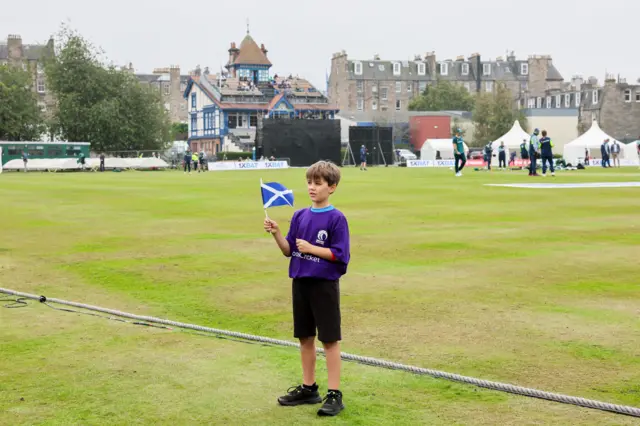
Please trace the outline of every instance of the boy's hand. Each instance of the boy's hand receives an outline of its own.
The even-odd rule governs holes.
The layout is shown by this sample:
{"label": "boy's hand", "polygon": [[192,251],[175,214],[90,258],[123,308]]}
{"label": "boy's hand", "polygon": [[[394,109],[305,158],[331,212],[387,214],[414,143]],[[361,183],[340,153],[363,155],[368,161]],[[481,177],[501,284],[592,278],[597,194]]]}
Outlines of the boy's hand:
{"label": "boy's hand", "polygon": [[271,219],[265,218],[264,223],[264,227],[265,231],[271,233],[271,234],[275,234],[279,231],[279,227],[277,223]]}
{"label": "boy's hand", "polygon": [[296,245],[298,249],[299,252],[305,254],[309,254],[313,248],[313,245],[306,241],[301,239],[296,239]]}

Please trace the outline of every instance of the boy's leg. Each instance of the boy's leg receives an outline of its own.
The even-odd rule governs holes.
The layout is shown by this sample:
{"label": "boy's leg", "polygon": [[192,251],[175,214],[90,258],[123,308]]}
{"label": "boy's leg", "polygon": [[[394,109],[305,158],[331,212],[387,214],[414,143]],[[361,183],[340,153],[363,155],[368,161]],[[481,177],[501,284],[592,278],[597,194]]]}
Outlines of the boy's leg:
{"label": "boy's leg", "polygon": [[316,383],[316,379],[315,375],[316,371],[316,356],[315,337],[309,337],[307,338],[300,338],[300,349],[303,377],[303,384],[307,387],[313,387]]}
{"label": "boy's leg", "polygon": [[332,343],[323,343],[324,348],[328,373],[328,390],[339,390],[340,386],[341,365],[340,346],[339,342],[334,342]]}

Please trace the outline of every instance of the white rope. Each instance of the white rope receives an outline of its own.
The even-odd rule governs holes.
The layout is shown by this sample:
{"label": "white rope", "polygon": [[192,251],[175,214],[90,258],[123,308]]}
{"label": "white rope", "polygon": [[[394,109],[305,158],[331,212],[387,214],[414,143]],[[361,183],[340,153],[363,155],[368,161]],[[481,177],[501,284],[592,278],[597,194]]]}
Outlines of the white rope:
{"label": "white rope", "polygon": [[[430,369],[407,365],[379,359],[351,354],[342,352],[340,357],[345,360],[358,362],[363,364],[391,369],[406,371],[416,374],[429,376],[474,385],[479,387],[557,402],[633,416],[640,417],[640,408],[614,404],[577,397],[548,392],[507,384],[479,379]],[[80,303],[51,298],[0,288],[0,293],[46,302],[53,303],[100,312],[126,318],[204,332],[258,342],[288,347],[299,347],[299,343],[231,331],[218,329],[146,316],[142,316],[111,309]],[[316,348],[317,353],[324,354],[324,349]]]}

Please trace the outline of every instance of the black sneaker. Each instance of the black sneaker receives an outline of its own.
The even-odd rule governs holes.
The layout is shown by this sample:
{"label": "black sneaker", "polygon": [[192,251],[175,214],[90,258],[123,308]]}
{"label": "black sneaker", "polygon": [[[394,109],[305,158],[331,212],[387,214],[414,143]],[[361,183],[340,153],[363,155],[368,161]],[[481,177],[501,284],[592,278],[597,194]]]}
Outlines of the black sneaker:
{"label": "black sneaker", "polygon": [[278,398],[278,404],[285,406],[295,406],[303,404],[317,404],[322,402],[322,399],[316,388],[316,390],[311,390],[299,385],[300,386],[289,388],[287,394]]}
{"label": "black sneaker", "polygon": [[324,403],[318,412],[318,416],[334,416],[338,414],[345,408],[342,401],[342,393],[339,391],[329,391],[324,399]]}

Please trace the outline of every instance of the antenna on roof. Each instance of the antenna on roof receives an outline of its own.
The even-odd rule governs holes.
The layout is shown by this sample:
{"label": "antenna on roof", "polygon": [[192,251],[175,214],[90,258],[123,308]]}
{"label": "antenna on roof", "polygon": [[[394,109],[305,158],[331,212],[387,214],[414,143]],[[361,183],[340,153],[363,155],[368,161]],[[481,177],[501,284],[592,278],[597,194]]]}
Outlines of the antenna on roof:
{"label": "antenna on roof", "polygon": [[247,34],[249,34],[250,33],[249,28],[249,19],[248,17],[246,21],[247,29]]}

